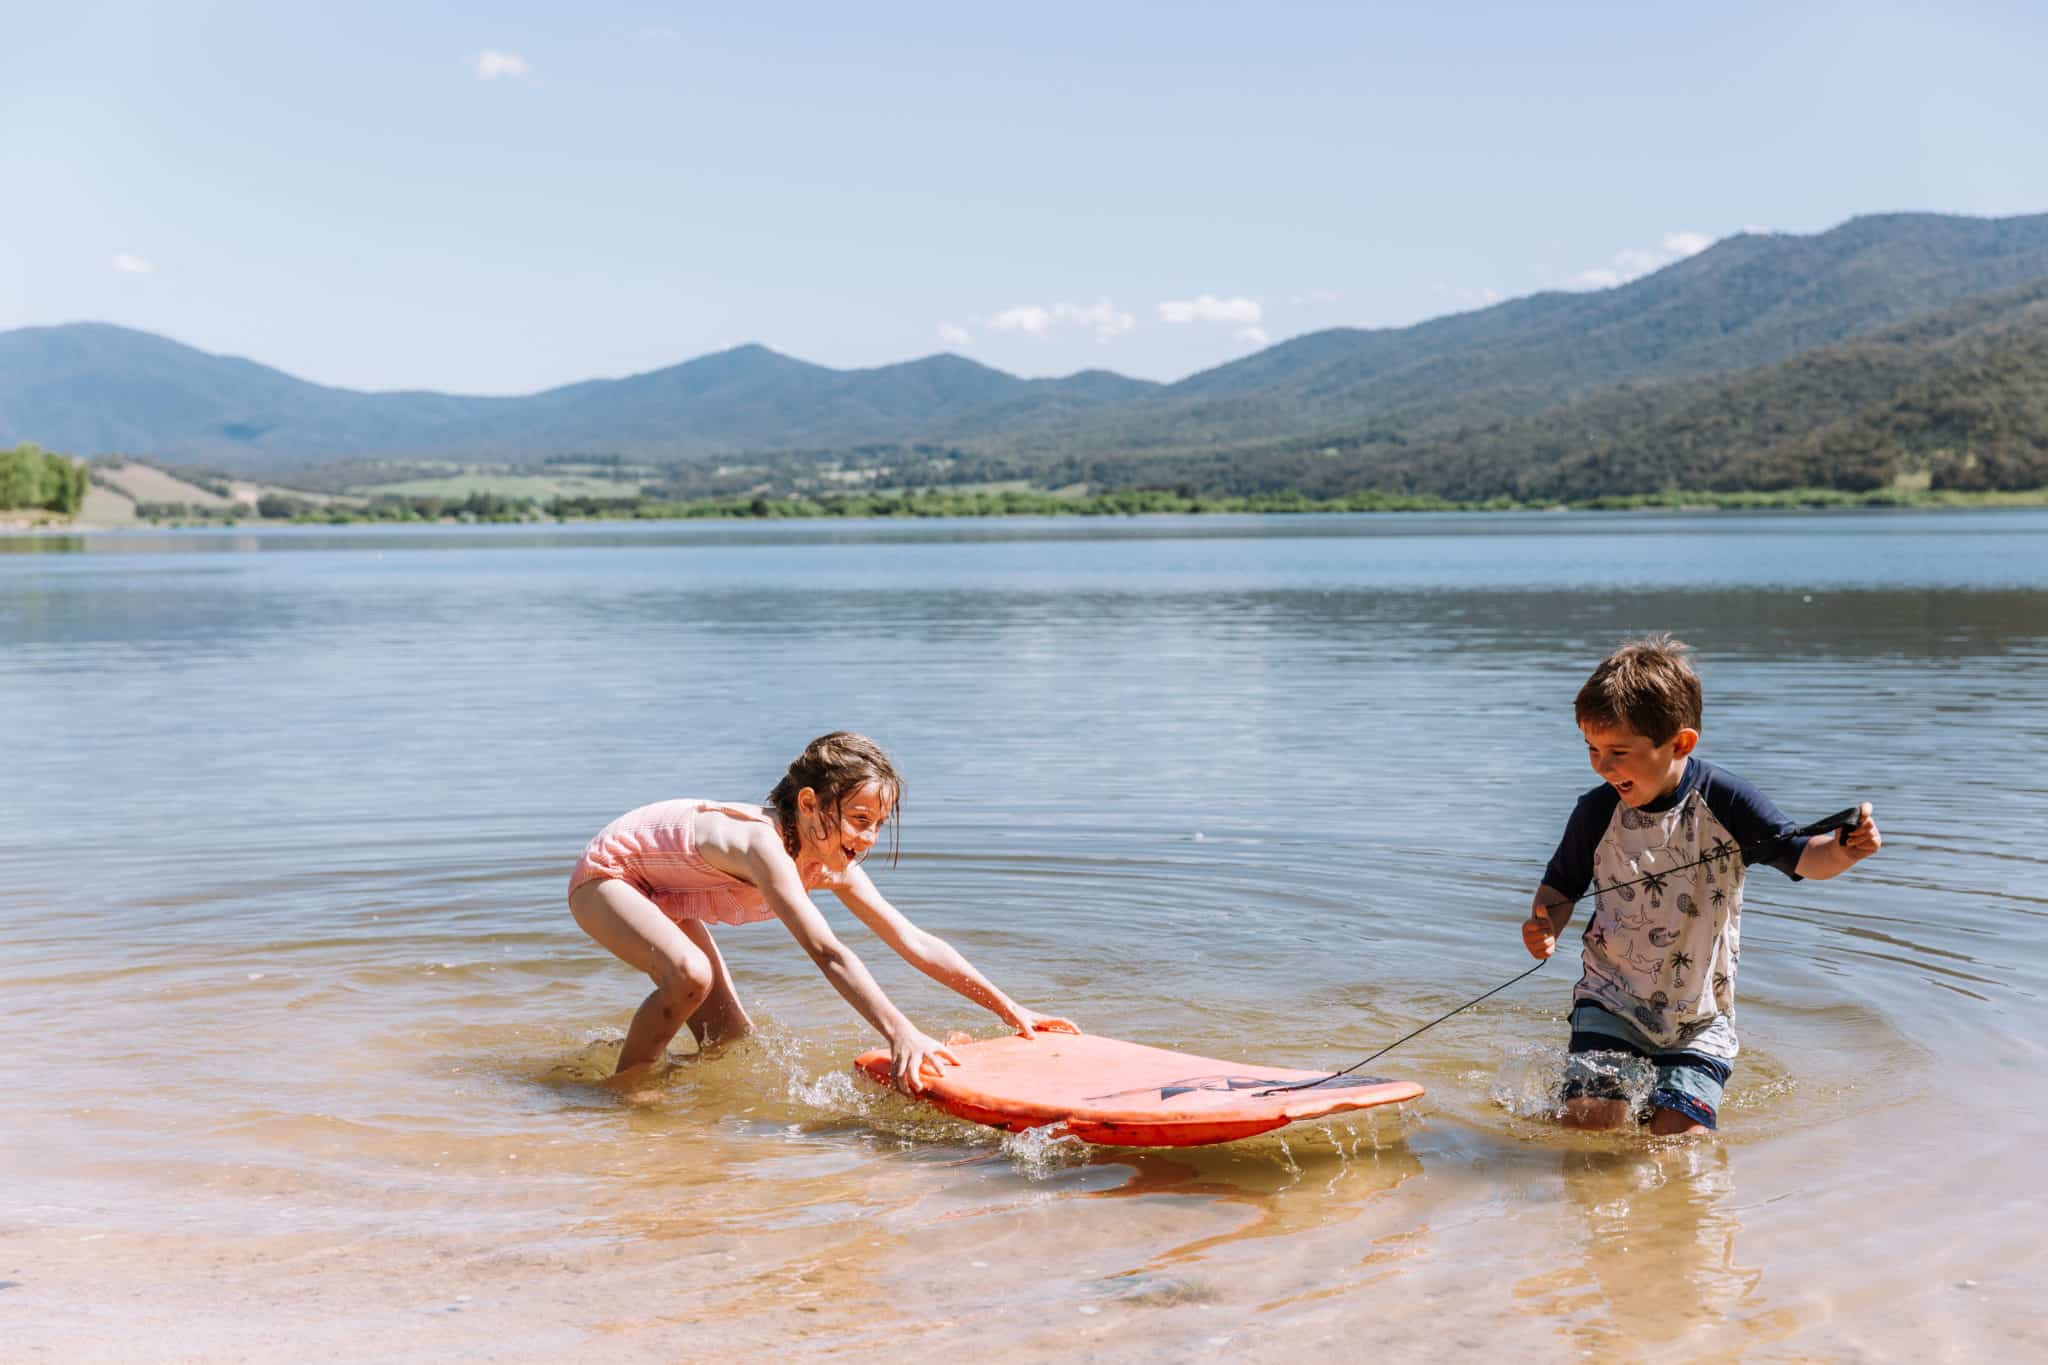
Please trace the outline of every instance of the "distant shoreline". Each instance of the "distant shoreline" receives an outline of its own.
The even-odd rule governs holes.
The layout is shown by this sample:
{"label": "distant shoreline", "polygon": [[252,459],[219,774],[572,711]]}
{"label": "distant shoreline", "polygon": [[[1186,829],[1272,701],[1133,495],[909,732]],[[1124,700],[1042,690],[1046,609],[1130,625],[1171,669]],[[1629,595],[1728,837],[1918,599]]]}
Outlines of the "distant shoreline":
{"label": "distant shoreline", "polygon": [[286,519],[234,514],[248,509],[109,524],[0,514],[0,534],[36,536],[212,527],[261,529],[366,524],[425,526],[731,520],[971,519],[1068,516],[1089,518],[1179,515],[1277,515],[1411,512],[1757,511],[1924,510],[2048,507],[2048,488],[2011,492],[1974,492],[1889,489],[1855,493],[1831,489],[1714,493],[1686,491],[1524,503],[1502,498],[1477,503],[1398,494],[1364,494],[1317,500],[1296,494],[1267,494],[1239,497],[1189,496],[1158,490],[1131,490],[1081,497],[1018,492],[954,494],[933,490],[808,498],[707,499],[687,501],[558,499],[546,505],[505,501],[473,507],[435,508],[416,500],[354,507],[332,506]]}

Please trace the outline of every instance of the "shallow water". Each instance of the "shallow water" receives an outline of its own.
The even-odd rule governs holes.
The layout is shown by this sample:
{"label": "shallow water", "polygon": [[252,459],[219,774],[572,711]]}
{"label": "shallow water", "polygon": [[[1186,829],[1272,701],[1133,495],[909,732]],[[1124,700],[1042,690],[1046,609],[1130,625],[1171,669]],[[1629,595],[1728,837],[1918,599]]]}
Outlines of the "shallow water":
{"label": "shallow water", "polygon": [[[2040,1355],[2043,997],[2047,985],[2048,513],[1802,515],[1531,515],[151,534],[0,540],[0,1085],[7,1097],[0,1204],[0,1336],[31,1358],[376,1355],[419,1360],[833,1350],[858,1358],[962,1338],[1013,1357],[1339,1359],[1368,1339],[1411,1357],[1504,1346],[1532,1356]],[[1575,967],[1562,961],[1373,1064],[1429,1087],[1417,1104],[1221,1148],[1132,1153],[983,1131],[853,1083],[846,1062],[873,1040],[772,922],[719,934],[761,1035],[712,1058],[680,1057],[646,1106],[599,1087],[641,988],[569,921],[560,893],[581,842],[619,810],[673,794],[756,799],[806,737],[845,725],[882,739],[907,775],[900,864],[874,869],[883,891],[1024,1002],[1136,1040],[1277,1065],[1343,1066],[1526,967],[1517,925],[1585,771],[1570,695],[1616,637],[1661,627],[1697,645],[1708,698],[1704,748],[1805,820],[1868,798],[1888,838],[1883,855],[1831,884],[1752,879],[1739,998],[1745,1048],[1713,1139],[1569,1135],[1542,1119]],[[995,1021],[916,975],[828,903],[847,939],[922,1027],[989,1032]]]}

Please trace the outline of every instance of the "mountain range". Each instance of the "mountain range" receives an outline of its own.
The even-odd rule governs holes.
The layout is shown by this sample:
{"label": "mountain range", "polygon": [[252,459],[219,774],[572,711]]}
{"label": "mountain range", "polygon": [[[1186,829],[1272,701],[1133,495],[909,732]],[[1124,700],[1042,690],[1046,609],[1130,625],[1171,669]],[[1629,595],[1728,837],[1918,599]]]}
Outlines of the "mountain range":
{"label": "mountain range", "polygon": [[1608,290],[1543,293],[1402,328],[1320,330],[1167,385],[1095,371],[1027,381],[950,354],[864,370],[830,370],[751,344],[643,374],[507,398],[361,392],[315,385],[247,360],[211,355],[147,333],[94,323],[0,332],[0,446],[26,441],[84,456],[111,452],[268,478],[336,462],[444,460],[521,463],[578,454],[699,463],[774,452],[944,449],[933,476],[1332,492],[1367,486],[1478,496],[1634,491],[1667,486],[1773,486],[1794,479],[1855,488],[1916,473],[1954,486],[2048,484],[2048,215],[1998,219],[1896,213],[1855,219],[1818,235],[1740,234],[1643,278]]}
{"label": "mountain range", "polygon": [[155,335],[105,324],[83,323],[0,332],[0,445],[26,440],[79,455],[117,453],[252,474],[349,459],[465,459],[522,462],[563,454],[594,452],[655,460],[689,459],[746,450],[866,443],[912,438],[935,425],[975,427],[1120,401],[1158,386],[1098,370],[1057,379],[1025,380],[950,354],[866,370],[836,371],[750,344],[625,379],[581,382],[522,397],[468,397],[425,392],[368,393],[313,384],[244,359],[209,354]]}
{"label": "mountain range", "polygon": [[1330,498],[1366,488],[1458,498],[1577,499],[1678,489],[1728,491],[1827,486],[1856,491],[1898,485],[1970,490],[2048,488],[2048,277],[2022,286],[1986,293],[1921,318],[1751,369],[1657,381],[1627,381],[1582,392],[1526,415],[1440,431],[1382,423],[1357,432],[1194,451],[951,459],[955,477],[985,480],[1029,476],[1049,485],[1085,483],[1101,487],[1169,487],[1211,493],[1251,494],[1283,490]]}

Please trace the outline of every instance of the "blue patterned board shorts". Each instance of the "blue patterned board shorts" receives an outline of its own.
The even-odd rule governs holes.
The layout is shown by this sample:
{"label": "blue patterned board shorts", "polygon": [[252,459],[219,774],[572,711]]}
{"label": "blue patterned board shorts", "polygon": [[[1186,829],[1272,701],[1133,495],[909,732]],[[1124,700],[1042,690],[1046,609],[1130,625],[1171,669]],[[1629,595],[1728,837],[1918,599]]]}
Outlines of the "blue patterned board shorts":
{"label": "blue patterned board shorts", "polygon": [[[1655,1068],[1655,1082],[1637,1119],[1646,1122],[1654,1108],[1670,1108],[1711,1130],[1717,1128],[1717,1113],[1731,1069],[1729,1062],[1697,1052],[1681,1051],[1662,1052],[1630,1024],[1597,1005],[1581,1001],[1570,1012],[1571,1034],[1568,1050],[1570,1054],[1621,1053],[1648,1060]],[[1567,1061],[1564,1098],[1627,1099],[1613,1074]]]}

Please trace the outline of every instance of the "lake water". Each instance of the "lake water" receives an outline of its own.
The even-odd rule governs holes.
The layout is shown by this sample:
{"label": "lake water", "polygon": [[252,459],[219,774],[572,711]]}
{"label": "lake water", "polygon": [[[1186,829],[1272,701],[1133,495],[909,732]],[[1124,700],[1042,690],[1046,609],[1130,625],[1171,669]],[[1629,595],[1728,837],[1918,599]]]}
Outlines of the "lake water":
{"label": "lake water", "polygon": [[[8,1358],[666,1359],[833,1351],[859,1360],[945,1346],[1006,1358],[1308,1360],[1511,1351],[1524,1358],[2041,1357],[2048,1050],[2048,512],[1403,516],[166,533],[0,540],[0,1162],[0,1336]],[[1715,1137],[1566,1134],[1536,1115],[1561,1056],[1578,934],[1556,964],[1373,1064],[1429,1088],[1405,1110],[1208,1150],[1134,1152],[997,1136],[851,1082],[848,1060],[875,1041],[773,921],[719,933],[759,1037],[704,1062],[678,1057],[654,1104],[632,1107],[599,1085],[644,984],[576,930],[562,892],[580,845],[617,812],[672,795],[758,800],[806,738],[844,726],[882,740],[906,776],[899,865],[874,868],[881,890],[1021,1001],[1101,1032],[1248,1062],[1341,1067],[1529,966],[1518,924],[1574,798],[1591,784],[1570,698],[1615,640],[1655,628],[1694,643],[1708,696],[1702,753],[1751,779],[1800,820],[1870,799],[1888,840],[1881,856],[1826,884],[1752,875],[1738,1004],[1745,1045]],[[935,1034],[999,1026],[897,960],[828,898],[826,912],[914,1021]]]}

